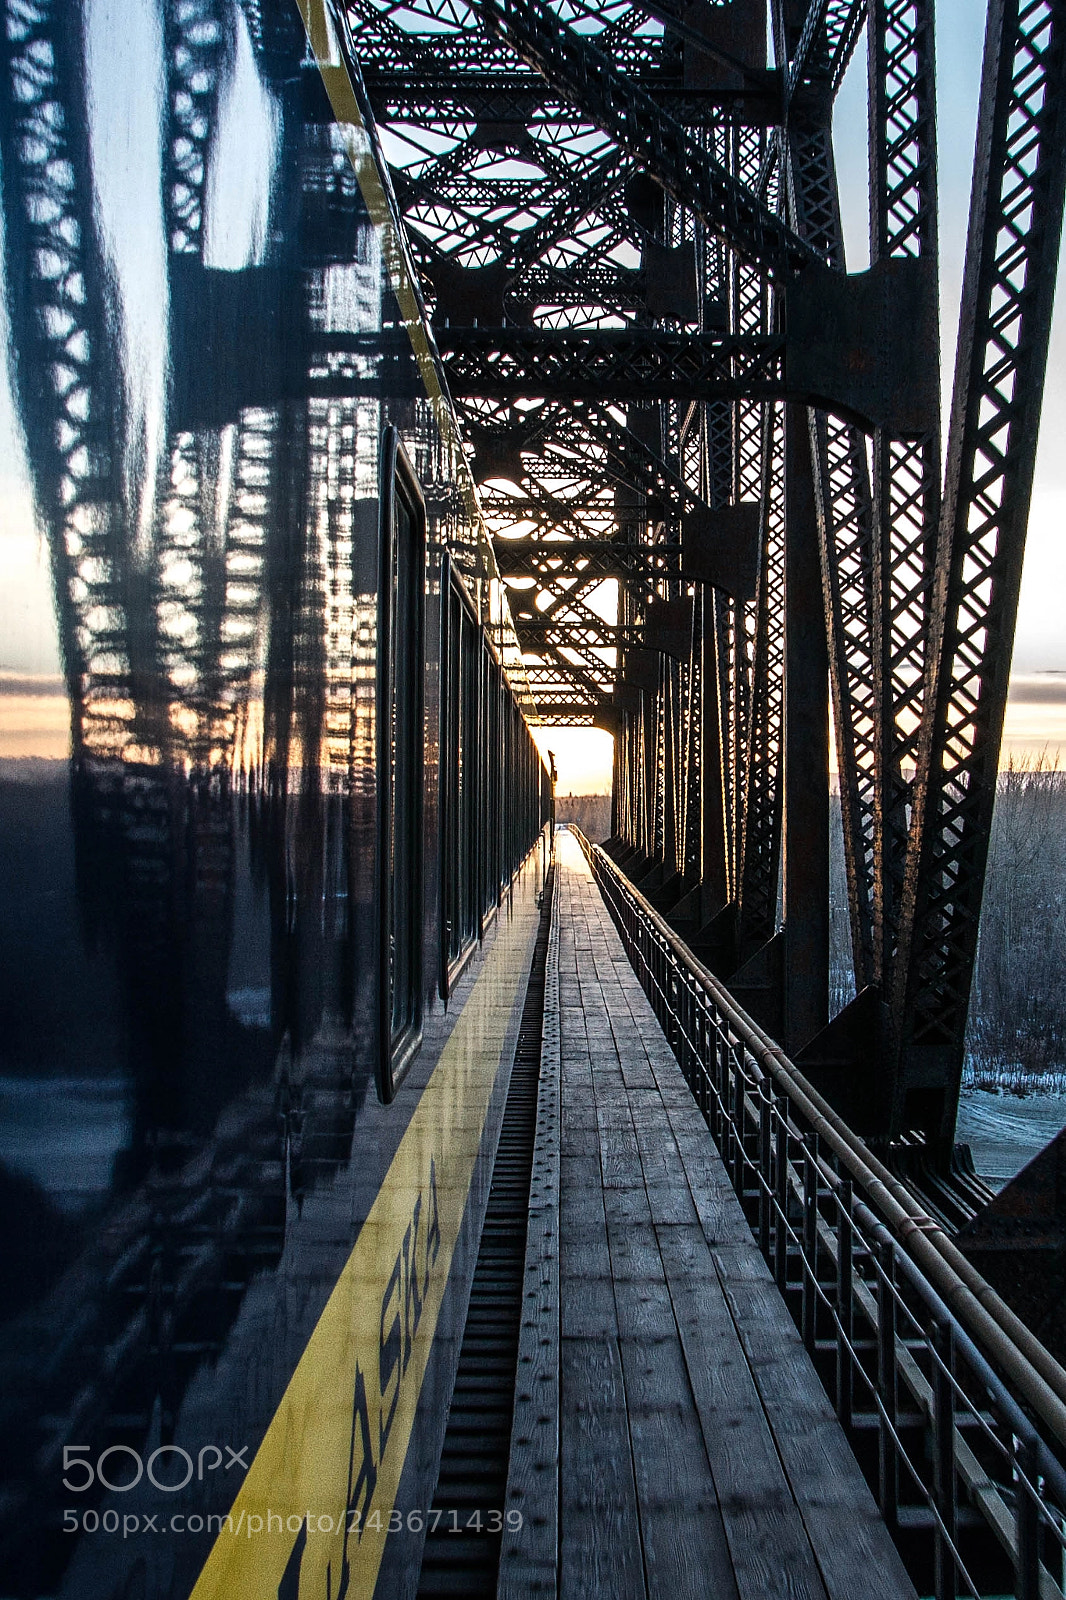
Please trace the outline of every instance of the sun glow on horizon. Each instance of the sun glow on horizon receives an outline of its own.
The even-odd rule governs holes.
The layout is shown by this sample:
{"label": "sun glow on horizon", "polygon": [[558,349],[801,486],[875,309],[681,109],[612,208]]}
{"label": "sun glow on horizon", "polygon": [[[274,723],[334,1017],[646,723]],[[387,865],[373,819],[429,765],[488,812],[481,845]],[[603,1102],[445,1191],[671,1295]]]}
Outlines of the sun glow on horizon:
{"label": "sun glow on horizon", "polygon": [[546,762],[549,750],[554,754],[558,770],[557,795],[610,795],[612,786],[614,738],[605,730],[584,726],[536,726],[532,731],[537,744]]}

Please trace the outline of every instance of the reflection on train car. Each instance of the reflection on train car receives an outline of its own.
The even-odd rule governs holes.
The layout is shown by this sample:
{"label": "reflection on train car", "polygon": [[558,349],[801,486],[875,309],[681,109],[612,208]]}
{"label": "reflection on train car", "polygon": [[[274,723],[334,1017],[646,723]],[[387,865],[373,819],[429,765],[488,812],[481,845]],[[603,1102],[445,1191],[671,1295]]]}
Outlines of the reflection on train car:
{"label": "reflection on train car", "polygon": [[424,577],[426,553],[426,511],[417,480],[394,429],[388,432],[383,462],[378,639],[379,742],[377,752],[378,788],[378,858],[381,865],[378,912],[380,923],[379,967],[383,978],[378,992],[382,1097],[389,1101],[421,1041],[422,995],[421,925],[415,914],[423,899],[424,789],[422,663],[424,652]]}
{"label": "reflection on train car", "polygon": [[[48,639],[69,705],[70,746],[52,761],[0,760],[0,1061],[3,1328],[0,1343],[0,1562],[11,1594],[188,1593],[212,1541],[189,1537],[165,1556],[135,1540],[120,1552],[63,1531],[61,1511],[105,1506],[101,1478],[72,1501],[65,1459],[143,1460],[154,1450],[257,1445],[356,1240],[455,1020],[444,1009],[547,817],[548,785],[524,720],[521,687],[456,436],[398,299],[394,241],[368,205],[290,0],[160,0],[159,6],[33,0],[8,8],[0,64],[0,174],[11,411],[4,478],[46,543],[54,605],[33,624]],[[219,1476],[203,1504],[226,1511],[236,1486]],[[137,217],[124,195],[156,197]]]}

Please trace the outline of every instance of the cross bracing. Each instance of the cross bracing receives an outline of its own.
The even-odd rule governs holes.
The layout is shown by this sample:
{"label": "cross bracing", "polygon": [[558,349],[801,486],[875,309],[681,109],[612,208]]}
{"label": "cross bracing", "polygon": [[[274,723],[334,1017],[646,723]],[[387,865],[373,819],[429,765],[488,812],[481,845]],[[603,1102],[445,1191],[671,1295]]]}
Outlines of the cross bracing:
{"label": "cross bracing", "polygon": [[[777,0],[686,7],[506,0],[396,6],[352,0],[345,11],[413,240],[541,707],[547,719],[597,721],[616,730],[615,846],[701,952],[749,998],[796,1050],[828,1022],[818,897],[825,898],[820,812],[801,796],[827,784],[824,726],[833,720],[855,966],[870,1068],[856,1062],[844,1020],[810,1048],[809,1068],[858,1122],[882,1137],[917,1128],[942,1153],[953,1123],[1036,424],[1019,406],[1038,407],[1050,304],[1061,201],[1063,150],[1056,138],[1066,6],[1053,0],[992,0],[944,510],[937,408],[935,78],[931,7],[923,0]],[[865,30],[869,54],[871,274],[847,275],[830,133],[832,101]],[[684,642],[657,633],[656,604],[689,603]],[[818,317],[843,331],[837,355],[817,347]],[[845,374],[861,367],[881,381],[859,395]],[[818,859],[806,877],[795,865],[801,851]],[[794,733],[814,730],[813,758]],[[902,391],[927,397],[907,413]]]}
{"label": "cross bracing", "polygon": [[[1062,136],[1064,0],[991,0],[955,386],[945,446],[938,404],[935,69],[929,0],[739,0],[648,8],[615,0],[331,0],[340,38],[368,97],[511,600],[516,634],[541,717],[615,731],[615,851],[694,946],[864,1132],[890,1139],[915,1129],[942,1156],[953,1126],[1057,261],[1066,143]],[[176,402],[156,518],[158,565],[136,637],[113,624],[141,580],[116,530],[124,523],[121,388],[109,368],[108,267],[93,215],[74,214],[88,183],[80,11],[45,0],[10,0],[4,48],[4,236],[39,242],[7,262],[8,307],[17,324],[19,401],[33,413],[35,491],[49,532],[77,730],[102,748],[151,750],[154,733],[121,686],[159,670],[196,749],[215,750],[231,739],[234,690],[254,668],[266,609],[261,528],[296,481],[308,485],[307,559],[346,547],[354,420],[380,380],[358,338],[293,328],[284,399],[308,448],[290,462],[290,431],[235,374],[225,450],[206,449]],[[234,69],[234,0],[185,0],[162,8],[166,57],[163,196],[172,318],[181,315],[204,275],[202,228],[214,122]],[[833,159],[831,104],[865,29],[869,70],[871,270],[847,273]],[[827,1034],[825,937],[829,720],[836,750],[858,1002]],[[299,183],[270,203],[307,207],[323,260],[347,259],[356,186],[324,123],[287,166]],[[310,67],[297,13],[277,0],[241,0],[249,34],[274,86],[284,140],[286,97]],[[332,719],[343,729],[351,709],[342,666],[356,647],[339,615],[323,645],[338,661]]]}

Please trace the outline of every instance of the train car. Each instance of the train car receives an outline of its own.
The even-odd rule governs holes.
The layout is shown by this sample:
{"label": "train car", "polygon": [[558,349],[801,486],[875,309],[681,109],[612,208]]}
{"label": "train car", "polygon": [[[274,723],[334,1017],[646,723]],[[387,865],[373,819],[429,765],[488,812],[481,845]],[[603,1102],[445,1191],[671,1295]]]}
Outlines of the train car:
{"label": "train car", "polygon": [[3,1197],[0,1357],[0,1594],[21,1597],[298,1597],[413,1594],[546,874],[550,785],[529,729],[533,710],[510,618],[340,11],[313,0],[22,0],[6,7],[0,94],[3,306],[8,355],[0,419],[4,507],[0,651],[0,1187]]}

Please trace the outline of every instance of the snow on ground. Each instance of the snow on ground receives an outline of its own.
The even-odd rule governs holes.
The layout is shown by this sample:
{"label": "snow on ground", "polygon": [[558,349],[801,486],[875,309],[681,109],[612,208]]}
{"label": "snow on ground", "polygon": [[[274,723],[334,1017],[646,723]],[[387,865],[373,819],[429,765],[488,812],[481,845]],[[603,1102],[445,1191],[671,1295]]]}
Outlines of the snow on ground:
{"label": "snow on ground", "polygon": [[955,1140],[970,1144],[977,1173],[998,1190],[1036,1155],[1066,1124],[1066,1094],[1032,1094],[1022,1098],[1010,1093],[995,1093],[964,1086],[961,1096]]}

